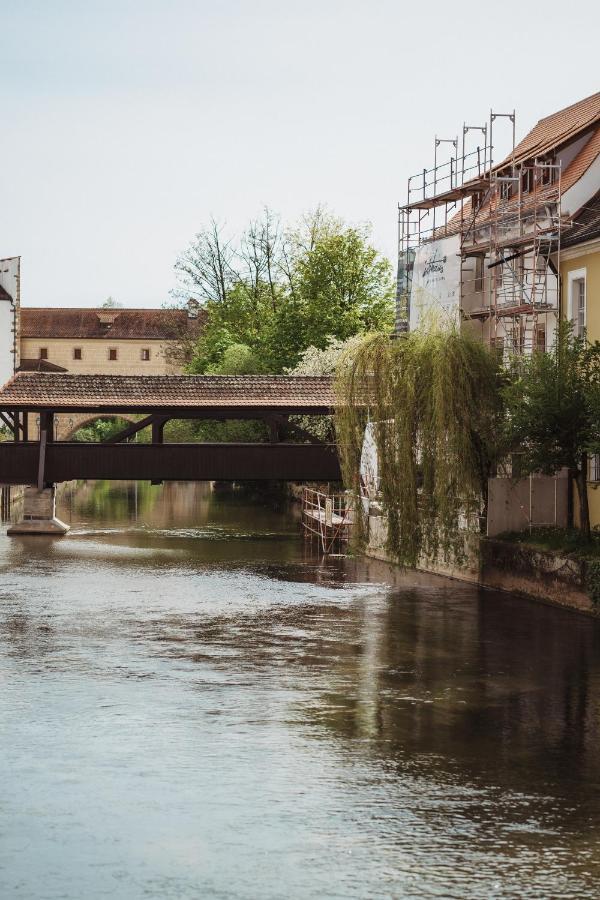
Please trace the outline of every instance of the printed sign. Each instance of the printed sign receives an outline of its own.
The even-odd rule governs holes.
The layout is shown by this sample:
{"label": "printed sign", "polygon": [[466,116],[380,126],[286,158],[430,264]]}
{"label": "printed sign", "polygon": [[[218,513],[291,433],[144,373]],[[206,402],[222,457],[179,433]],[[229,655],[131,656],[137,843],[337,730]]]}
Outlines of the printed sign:
{"label": "printed sign", "polygon": [[430,318],[441,324],[445,322],[453,323],[458,321],[460,294],[460,274],[459,239],[458,235],[424,244],[416,250],[413,269],[410,299],[410,330],[418,328],[423,319]]}

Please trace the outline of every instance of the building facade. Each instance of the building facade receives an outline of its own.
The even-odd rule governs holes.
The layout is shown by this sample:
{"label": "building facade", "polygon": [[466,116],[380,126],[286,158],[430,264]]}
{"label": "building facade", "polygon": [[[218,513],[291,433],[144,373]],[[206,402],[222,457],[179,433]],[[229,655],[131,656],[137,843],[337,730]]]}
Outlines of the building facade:
{"label": "building facade", "polygon": [[[480,126],[463,126],[461,148],[458,137],[447,142],[435,138],[434,169],[423,170],[408,181],[407,203],[400,208],[397,330],[417,327],[427,316],[453,321],[495,347],[511,354],[546,348],[551,343],[560,312],[561,297],[559,276],[561,247],[586,205],[600,186],[600,92],[543,119],[516,145],[514,141],[515,113],[491,113],[489,121]],[[494,143],[499,127],[507,127],[512,130],[513,148],[498,165],[493,161]],[[437,163],[440,145],[451,144],[451,157],[447,162]]]}
{"label": "building facade", "polygon": [[18,336],[19,328],[20,282],[20,257],[14,257],[0,260],[0,386],[13,376],[19,365],[20,349]]}
{"label": "building facade", "polygon": [[183,369],[182,347],[197,333],[200,321],[197,308],[160,310],[152,309],[84,308],[80,309],[23,307],[21,311],[20,338],[21,368],[51,371],[67,371],[77,374],[118,374],[127,375],[150,374],[154,375],[175,374]]}
{"label": "building facade", "polygon": [[[480,126],[463,126],[462,139],[434,140],[434,168],[422,170],[408,181],[407,201],[399,210],[399,254],[397,308],[398,333],[433,323],[452,323],[473,334],[505,355],[544,350],[551,346],[560,316],[572,319],[576,333],[586,333],[589,341],[600,340],[600,92],[540,120],[521,142],[515,144],[515,113],[491,113],[489,120]],[[600,525],[600,457],[590,460],[589,495],[592,525]],[[499,126],[512,130],[512,150],[499,164],[494,163],[493,149]],[[443,148],[450,146],[450,160],[438,163]],[[549,524],[529,517],[522,514],[523,524]]]}
{"label": "building facade", "polygon": [[[174,375],[182,372],[190,348],[200,331],[205,315],[194,301],[184,309],[66,308],[25,307],[21,309],[19,334],[20,358],[19,369],[24,371],[67,372],[74,374],[151,375]],[[78,429],[93,420],[88,416],[57,416],[55,420],[55,438],[68,441]],[[38,434],[39,422],[30,416],[28,430],[30,435]]]}
{"label": "building facade", "polygon": [[[562,290],[562,305],[563,315],[571,320],[576,334],[585,334],[590,342],[600,341],[600,189],[581,209],[575,217],[573,226],[563,240],[560,269]],[[600,454],[590,458],[588,477],[588,494],[591,526],[600,526]]]}

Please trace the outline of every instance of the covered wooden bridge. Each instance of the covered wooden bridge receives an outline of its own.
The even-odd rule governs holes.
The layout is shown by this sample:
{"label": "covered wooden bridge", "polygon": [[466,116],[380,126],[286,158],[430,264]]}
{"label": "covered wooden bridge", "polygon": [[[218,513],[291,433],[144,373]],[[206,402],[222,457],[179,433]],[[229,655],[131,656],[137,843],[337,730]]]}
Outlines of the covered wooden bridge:
{"label": "covered wooden bridge", "polygon": [[[39,520],[54,519],[54,484],[73,479],[112,479],[164,481],[243,480],[329,481],[340,479],[340,468],[335,444],[319,442],[290,421],[290,417],[331,414],[334,406],[333,386],[330,378],[309,376],[115,376],[20,372],[0,390],[0,423],[11,431],[13,440],[0,442],[0,483],[32,485],[26,497],[25,524],[16,530],[38,531]],[[221,420],[263,420],[269,428],[269,443],[164,443],[163,436],[164,425],[172,419]],[[120,416],[137,418],[112,439],[101,444],[59,440],[58,419],[82,417],[86,419]],[[152,438],[148,444],[129,440],[140,430],[150,427]]]}
{"label": "covered wooden bridge", "polygon": [[[322,415],[332,413],[334,400],[331,378],[307,376],[112,376],[20,372],[0,390],[0,421],[11,429],[14,440],[0,443],[0,483],[36,483],[40,489],[45,484],[80,478],[175,480],[336,480],[341,477],[335,445],[318,442],[289,421],[290,416]],[[250,444],[163,443],[163,428],[170,419],[239,420],[264,420],[269,428],[271,442]],[[84,443],[56,440],[56,417],[83,415],[89,418],[108,416],[143,416],[106,443]],[[126,442],[137,432],[149,426],[153,430],[151,443]],[[288,434],[287,440],[279,440],[283,431]]]}

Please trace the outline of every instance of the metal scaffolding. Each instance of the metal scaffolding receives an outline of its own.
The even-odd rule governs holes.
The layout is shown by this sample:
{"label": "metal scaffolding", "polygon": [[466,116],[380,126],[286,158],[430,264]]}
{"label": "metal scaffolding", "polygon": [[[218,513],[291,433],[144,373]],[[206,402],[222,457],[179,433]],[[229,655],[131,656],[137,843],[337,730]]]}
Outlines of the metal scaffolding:
{"label": "metal scaffolding", "polygon": [[[425,169],[408,179],[406,204],[399,207],[399,245],[397,331],[402,332],[409,329],[411,290],[415,256],[422,245],[457,235],[459,264],[458,304],[461,322],[469,324],[484,341],[507,353],[520,353],[545,348],[556,324],[559,302],[559,264],[561,225],[561,168],[551,157],[515,160],[515,113],[492,113],[485,125],[463,125],[460,152],[458,137],[447,139],[435,138],[433,169]],[[512,150],[500,164],[494,164],[493,151],[494,124],[501,118],[512,127]],[[450,159],[440,163],[438,158],[441,145],[449,145],[451,153]],[[467,146],[473,132],[481,137],[474,150]]]}

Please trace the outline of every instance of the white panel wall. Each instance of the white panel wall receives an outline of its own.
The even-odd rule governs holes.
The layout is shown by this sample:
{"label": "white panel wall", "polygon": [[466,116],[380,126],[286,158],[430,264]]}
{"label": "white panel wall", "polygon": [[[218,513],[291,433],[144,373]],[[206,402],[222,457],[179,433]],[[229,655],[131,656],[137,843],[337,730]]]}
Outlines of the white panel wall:
{"label": "white panel wall", "polygon": [[459,323],[460,281],[459,239],[457,235],[448,238],[423,244],[416,250],[414,263],[410,301],[410,330],[418,328],[421,323],[427,328],[428,321],[433,319],[441,324]]}
{"label": "white panel wall", "polygon": [[14,340],[13,327],[14,317],[13,308],[8,300],[0,298],[0,385],[2,385],[14,374]]}
{"label": "white panel wall", "polygon": [[[15,350],[15,305],[7,298],[0,297],[0,386],[13,376],[16,362],[14,350]],[[0,260],[0,284],[13,300],[18,304],[19,282],[19,273],[20,257]]]}

